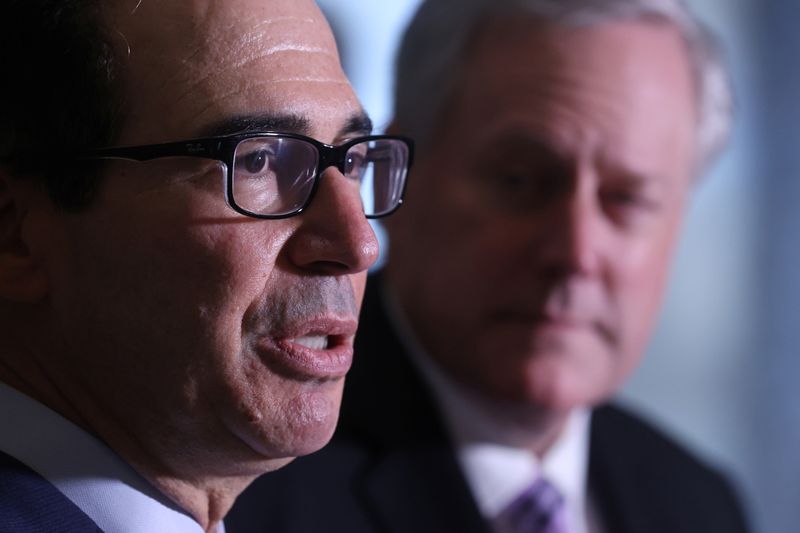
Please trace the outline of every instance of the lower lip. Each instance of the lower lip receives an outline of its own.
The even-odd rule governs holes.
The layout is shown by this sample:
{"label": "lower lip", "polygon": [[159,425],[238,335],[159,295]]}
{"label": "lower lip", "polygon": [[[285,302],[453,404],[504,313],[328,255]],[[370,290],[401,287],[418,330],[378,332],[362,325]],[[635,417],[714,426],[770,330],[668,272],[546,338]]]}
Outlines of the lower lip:
{"label": "lower lip", "polygon": [[352,343],[338,340],[331,340],[331,346],[324,350],[316,350],[285,339],[269,339],[259,341],[256,350],[260,358],[272,369],[278,373],[293,379],[308,380],[329,380],[343,378],[352,364],[353,351]]}

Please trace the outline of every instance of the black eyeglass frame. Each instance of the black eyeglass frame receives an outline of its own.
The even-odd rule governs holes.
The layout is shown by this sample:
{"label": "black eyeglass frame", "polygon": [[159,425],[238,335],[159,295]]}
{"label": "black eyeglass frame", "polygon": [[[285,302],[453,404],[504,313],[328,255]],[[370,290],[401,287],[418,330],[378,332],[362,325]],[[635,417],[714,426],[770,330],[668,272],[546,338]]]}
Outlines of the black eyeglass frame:
{"label": "black eyeglass frame", "polygon": [[[232,209],[245,216],[262,219],[284,219],[300,214],[309,206],[315,196],[323,171],[332,166],[345,174],[346,154],[353,146],[365,142],[381,140],[395,140],[406,144],[408,156],[404,177],[397,204],[390,210],[379,214],[365,215],[369,219],[381,218],[390,214],[397,210],[403,202],[408,176],[414,158],[414,144],[412,138],[396,135],[372,135],[356,137],[338,145],[325,144],[315,139],[301,134],[281,132],[245,132],[234,134],[147,145],[112,147],[88,150],[76,154],[75,160],[124,159],[138,161],[145,161],[169,157],[195,157],[221,161],[226,165],[225,200]],[[233,176],[236,149],[241,142],[251,139],[264,137],[297,139],[308,143],[316,148],[318,155],[317,167],[314,174],[312,187],[304,203],[290,212],[275,215],[255,213],[247,210],[238,205],[233,196]]]}

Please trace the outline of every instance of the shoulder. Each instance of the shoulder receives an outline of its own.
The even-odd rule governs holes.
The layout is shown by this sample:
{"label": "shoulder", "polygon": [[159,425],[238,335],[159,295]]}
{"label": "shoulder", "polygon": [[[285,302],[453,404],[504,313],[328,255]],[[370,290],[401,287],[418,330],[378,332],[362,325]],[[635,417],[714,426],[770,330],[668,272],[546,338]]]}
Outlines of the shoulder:
{"label": "shoulder", "polygon": [[67,533],[101,532],[95,523],[48,481],[27,466],[10,455],[0,452],[0,530],[18,533],[38,533],[44,531],[57,531]]}
{"label": "shoulder", "polygon": [[670,472],[674,475],[686,474],[696,476],[702,479],[717,480],[721,478],[720,474],[663,431],[630,410],[617,405],[605,405],[594,410],[592,415],[591,436],[592,447],[599,448],[601,452],[606,448],[617,456],[624,455],[625,462],[639,470],[651,473],[657,471]]}
{"label": "shoulder", "polygon": [[[725,475],[649,422],[621,407],[606,405],[593,410],[590,446],[590,484],[605,508],[616,509],[639,506],[663,522],[675,524],[673,531],[742,532],[747,530],[744,514],[734,487]],[[686,527],[677,525],[687,521]]]}

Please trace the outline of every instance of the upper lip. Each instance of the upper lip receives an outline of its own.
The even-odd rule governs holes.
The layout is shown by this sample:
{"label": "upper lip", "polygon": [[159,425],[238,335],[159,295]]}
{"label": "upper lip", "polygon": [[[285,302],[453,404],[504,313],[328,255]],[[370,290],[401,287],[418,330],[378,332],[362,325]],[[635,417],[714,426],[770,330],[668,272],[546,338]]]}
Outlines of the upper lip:
{"label": "upper lip", "polygon": [[265,335],[276,339],[289,340],[311,335],[322,335],[337,338],[352,338],[355,334],[358,324],[357,319],[340,317],[326,316],[281,325],[271,332]]}

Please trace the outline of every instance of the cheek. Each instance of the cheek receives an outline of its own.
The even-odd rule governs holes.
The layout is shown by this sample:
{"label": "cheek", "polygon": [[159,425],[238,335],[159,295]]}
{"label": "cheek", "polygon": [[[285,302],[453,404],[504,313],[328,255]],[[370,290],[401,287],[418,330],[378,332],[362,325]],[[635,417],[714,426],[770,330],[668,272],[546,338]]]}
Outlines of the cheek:
{"label": "cheek", "polygon": [[614,283],[617,287],[617,297],[623,328],[622,348],[626,359],[626,367],[631,367],[638,361],[645,349],[660,308],[670,268],[673,239],[672,232],[666,232],[657,238],[653,238],[643,245],[631,251],[626,255],[619,255]]}
{"label": "cheek", "polygon": [[[114,346],[115,351],[134,355],[140,360],[145,352],[154,365],[177,365],[186,359],[205,359],[206,365],[215,352],[235,350],[240,342],[241,321],[247,307],[265,288],[286,233],[280,224],[274,224],[274,232],[267,233],[260,221],[230,221],[223,215],[215,217],[218,199],[187,196],[177,198],[164,194],[165,202],[156,202],[153,198],[133,197],[128,204],[116,205],[94,215],[72,220],[67,233],[69,256],[62,267],[54,301],[68,321],[76,312],[93,316],[72,320],[78,330],[85,330],[84,342],[111,344],[125,342],[125,347]],[[108,350],[113,347],[98,345],[97,350]]]}

